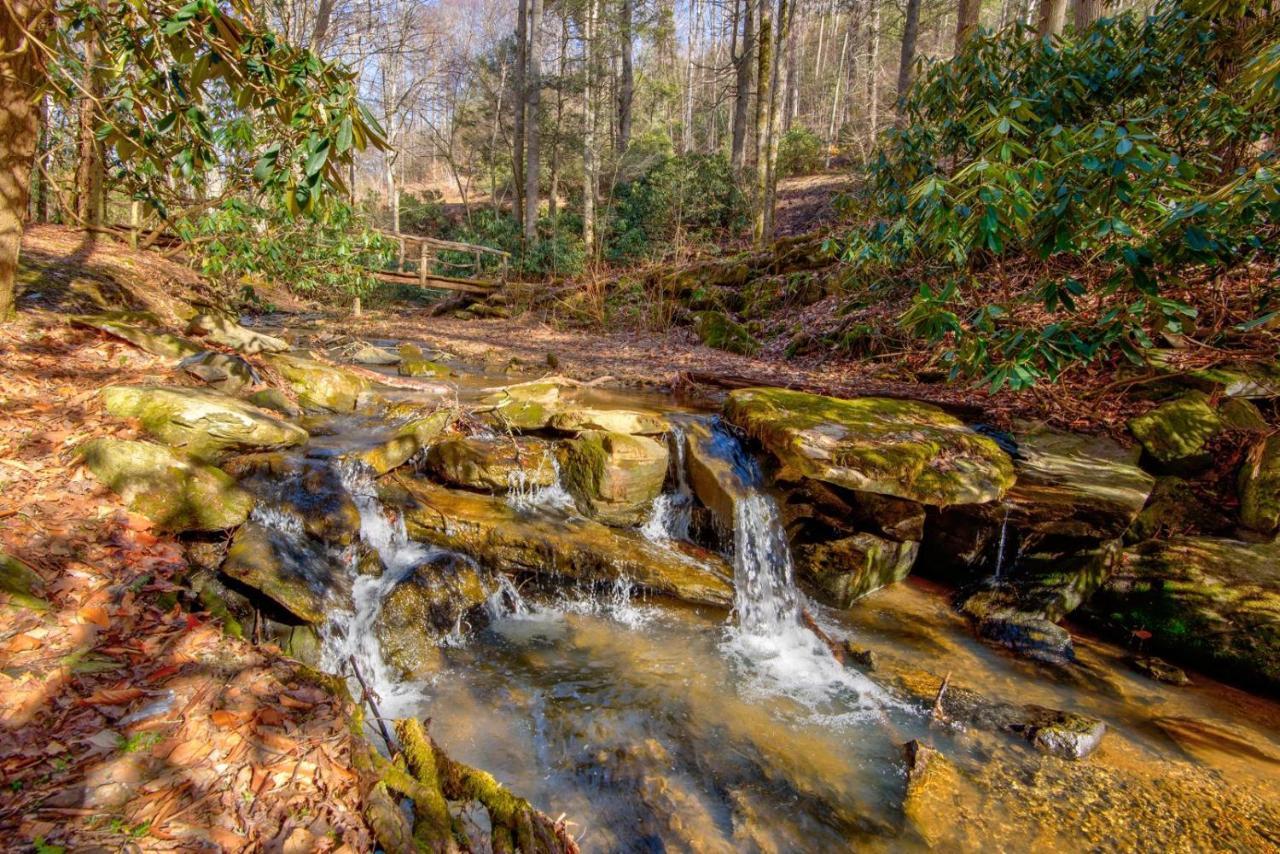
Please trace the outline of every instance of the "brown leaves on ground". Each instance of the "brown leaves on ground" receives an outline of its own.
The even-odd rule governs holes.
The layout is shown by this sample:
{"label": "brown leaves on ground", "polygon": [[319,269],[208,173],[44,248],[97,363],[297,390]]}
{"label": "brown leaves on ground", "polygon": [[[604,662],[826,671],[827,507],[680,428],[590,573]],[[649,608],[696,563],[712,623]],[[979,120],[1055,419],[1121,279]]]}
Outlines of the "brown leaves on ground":
{"label": "brown leaves on ground", "polygon": [[120,342],[64,325],[58,315],[40,312],[5,327],[0,350],[0,550],[26,562],[37,572],[48,611],[20,608],[0,593],[0,833],[6,847],[27,848],[38,840],[72,850],[368,850],[372,843],[360,815],[359,782],[349,766],[357,742],[350,732],[350,708],[301,665],[238,641],[178,607],[176,577],[185,567],[181,549],[75,465],[74,448],[93,435],[135,436],[133,428],[103,419],[94,395],[109,382],[180,381],[169,366]]}

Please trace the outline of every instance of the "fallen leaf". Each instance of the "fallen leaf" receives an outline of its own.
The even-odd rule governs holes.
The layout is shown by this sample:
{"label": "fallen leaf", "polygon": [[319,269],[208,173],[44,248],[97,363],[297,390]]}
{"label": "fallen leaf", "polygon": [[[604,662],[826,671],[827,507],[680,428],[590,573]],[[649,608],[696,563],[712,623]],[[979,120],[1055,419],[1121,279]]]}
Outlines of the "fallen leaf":
{"label": "fallen leaf", "polygon": [[105,608],[100,605],[87,605],[78,610],[78,616],[83,620],[94,624],[104,629],[109,628],[110,624],[110,618]]}
{"label": "fallen leaf", "polygon": [[29,634],[19,634],[11,638],[6,648],[6,652],[14,653],[32,650],[40,648],[42,645],[41,641]]}
{"label": "fallen leaf", "polygon": [[211,721],[217,726],[223,728],[229,728],[237,726],[245,720],[245,716],[243,714],[228,710],[222,709],[213,711],[210,715]]}

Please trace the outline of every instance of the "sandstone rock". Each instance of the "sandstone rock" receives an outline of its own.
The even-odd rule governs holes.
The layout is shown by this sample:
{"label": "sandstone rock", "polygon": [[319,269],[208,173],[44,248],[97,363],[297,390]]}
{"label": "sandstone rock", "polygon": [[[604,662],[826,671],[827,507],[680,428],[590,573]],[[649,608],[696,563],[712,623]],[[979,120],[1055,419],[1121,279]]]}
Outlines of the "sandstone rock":
{"label": "sandstone rock", "polygon": [[386,660],[406,678],[422,678],[433,673],[439,662],[436,646],[465,621],[468,628],[480,628],[486,623],[484,607],[491,586],[474,563],[457,554],[441,552],[415,568],[387,594],[374,628]]}
{"label": "sandstone rock", "polygon": [[564,432],[577,433],[588,431],[599,431],[637,435],[657,436],[666,433],[670,428],[669,422],[663,417],[654,413],[625,409],[599,409],[587,407],[576,407],[554,415],[548,425],[553,429]]}
{"label": "sandstone rock", "polygon": [[1069,632],[1040,615],[1022,610],[1016,597],[1004,590],[978,592],[966,599],[961,608],[974,622],[979,636],[1008,648],[1025,657],[1057,665],[1064,665],[1074,661],[1074,651]]}
{"label": "sandstone rock", "polygon": [[214,313],[200,313],[191,318],[188,323],[187,334],[207,337],[214,342],[248,354],[284,352],[289,349],[288,343],[284,340],[249,329],[224,316]]}
{"label": "sandstone rock", "polygon": [[306,534],[324,542],[340,546],[350,545],[357,539],[361,524],[359,512],[336,470],[323,461],[276,453],[259,453],[235,458],[224,463],[226,470],[241,479],[241,483],[269,504],[282,509],[299,520]]}
{"label": "sandstone rock", "polygon": [[235,394],[247,387],[259,383],[260,379],[253,367],[243,358],[214,351],[204,351],[183,359],[179,364],[183,369],[221,391],[231,394]]}
{"label": "sandstone rock", "polygon": [[453,375],[453,371],[448,367],[439,363],[425,359],[402,359],[399,363],[398,372],[401,376],[414,377],[448,377]]}
{"label": "sandstone rock", "polygon": [[268,357],[268,363],[280,373],[297,394],[304,408],[343,412],[353,411],[362,392],[369,390],[373,384],[371,380],[352,371],[303,357],[277,353]]}
{"label": "sandstone rock", "polygon": [[561,378],[553,377],[502,387],[482,397],[476,414],[487,423],[500,429],[523,431],[541,430],[547,427],[550,421],[565,405],[561,395],[573,386]]}
{"label": "sandstone rock", "polygon": [[286,532],[251,521],[239,528],[233,538],[221,571],[267,596],[301,620],[314,624],[325,622],[328,611],[334,607],[350,607],[350,595],[345,575],[334,567],[318,544],[308,540],[299,532]]}
{"label": "sandstone rock", "polygon": [[70,318],[72,325],[95,329],[127,342],[150,354],[169,359],[178,360],[199,353],[203,348],[191,341],[166,331],[159,319],[149,312],[114,311],[95,315],[79,315]]}
{"label": "sandstone rock", "polygon": [[1273,538],[1280,529],[1280,433],[1257,442],[1249,449],[1239,475],[1240,519],[1243,526]]}
{"label": "sandstone rock", "polygon": [[355,350],[350,357],[352,361],[358,364],[374,366],[386,366],[398,364],[401,360],[401,356],[385,349],[365,342]]}
{"label": "sandstone rock", "polygon": [[1191,391],[1179,398],[1165,403],[1129,422],[1130,430],[1151,457],[1162,465],[1193,468],[1208,464],[1206,443],[1223,428],[1223,423],[1217,411],[1213,408],[1207,395],[1199,391]]}
{"label": "sandstone rock", "polygon": [[267,388],[246,396],[245,400],[255,406],[277,412],[286,417],[293,418],[299,417],[303,414],[301,408],[294,403],[282,392],[274,388]]}
{"label": "sandstone rock", "polygon": [[426,414],[414,416],[395,427],[390,436],[369,446],[344,455],[347,459],[354,459],[366,465],[379,475],[384,474],[402,465],[424,448],[430,447],[453,423],[457,416],[457,411],[446,406]]}
{"label": "sandstone rock", "polygon": [[48,610],[49,604],[44,597],[45,589],[43,578],[24,562],[0,551],[0,593],[7,597],[9,603],[26,609],[41,611]]}
{"label": "sandstone rock", "polygon": [[831,541],[798,545],[795,549],[796,564],[801,576],[815,585],[832,605],[847,608],[864,595],[905,578],[911,571],[918,549],[919,543],[890,541],[865,532]]}
{"label": "sandstone rock", "polygon": [[668,469],[669,453],[665,445],[645,437],[598,431],[588,431],[562,445],[560,463],[563,483],[575,500],[580,513],[608,524],[624,526],[640,524],[647,516],[655,498],[661,493]]}
{"label": "sandstone rock", "polygon": [[433,474],[449,484],[496,493],[504,493],[513,488],[535,488],[553,485],[557,479],[551,443],[528,437],[496,437],[488,438],[476,437],[458,437],[442,441],[432,446],[427,456],[427,465]]}

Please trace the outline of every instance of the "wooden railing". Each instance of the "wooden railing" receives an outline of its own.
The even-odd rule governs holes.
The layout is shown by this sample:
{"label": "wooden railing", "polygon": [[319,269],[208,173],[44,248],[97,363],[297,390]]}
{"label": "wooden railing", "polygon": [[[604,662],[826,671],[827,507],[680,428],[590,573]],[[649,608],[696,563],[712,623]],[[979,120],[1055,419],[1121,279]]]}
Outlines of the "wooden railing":
{"label": "wooden railing", "polygon": [[[374,276],[385,281],[400,283],[414,283],[426,288],[477,293],[487,293],[500,286],[510,272],[510,253],[489,247],[422,236],[378,230],[379,235],[396,241],[399,245],[397,264],[395,271],[373,271]],[[452,267],[469,267],[474,272],[471,277],[447,276],[432,272],[437,255],[444,251],[471,255],[471,262],[451,262]],[[485,256],[498,257],[497,277],[483,277]],[[411,262],[416,263],[416,270],[408,269]]]}

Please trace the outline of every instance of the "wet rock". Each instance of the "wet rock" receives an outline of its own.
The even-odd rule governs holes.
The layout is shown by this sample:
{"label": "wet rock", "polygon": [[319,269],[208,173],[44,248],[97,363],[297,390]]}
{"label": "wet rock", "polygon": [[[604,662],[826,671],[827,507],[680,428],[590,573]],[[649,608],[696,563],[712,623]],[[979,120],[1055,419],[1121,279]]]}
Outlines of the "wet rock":
{"label": "wet rock", "polygon": [[214,351],[204,351],[183,359],[179,364],[184,370],[223,392],[234,394],[261,381],[251,365],[241,357]]}
{"label": "wet rock", "polygon": [[325,621],[328,611],[335,607],[350,607],[350,591],[346,586],[345,575],[336,569],[320,545],[305,538],[300,530],[288,532],[251,521],[240,527],[233,538],[222,568],[224,573],[267,596],[298,618],[308,623],[319,624]]}
{"label": "wet rock", "polygon": [[246,396],[245,400],[250,403],[261,408],[271,410],[290,418],[300,417],[303,413],[301,408],[294,403],[282,392],[274,388],[267,388]]}
{"label": "wet rock", "polygon": [[973,620],[979,636],[1008,648],[1025,657],[1057,665],[1070,664],[1074,659],[1074,650],[1070,635],[1066,630],[1040,615],[1021,610],[1017,598],[1007,591],[997,590],[981,592],[968,597],[961,607],[962,611]]}
{"label": "wet rock", "polygon": [[745,327],[735,322],[722,312],[708,310],[695,313],[695,332],[701,342],[709,347],[743,355],[752,355],[759,350],[760,344]]}
{"label": "wet rock", "polygon": [[1070,614],[1091,597],[1110,575],[1119,560],[1122,548],[1119,539],[1098,544],[1064,543],[1065,551],[1054,551],[1047,548],[1019,555],[1002,580],[1002,589],[1017,601],[1017,610],[1055,622]]}
{"label": "wet rock", "polygon": [[173,447],[182,449],[199,459],[215,459],[225,454],[286,447],[302,444],[309,438],[306,431],[271,416],[249,404],[214,391],[158,385],[154,386],[109,386],[100,394],[108,412],[116,417],[137,419],[147,432]]}
{"label": "wet rock", "polygon": [[373,366],[386,366],[398,364],[401,360],[401,356],[385,349],[365,342],[355,350],[350,357],[352,361],[358,364]]}
{"label": "wet rock", "polygon": [[1175,537],[1168,540],[1146,542],[1125,550],[1119,566],[1079,612],[1127,642],[1135,631],[1150,632],[1147,648],[1177,663],[1185,663],[1256,690],[1274,692],[1280,689],[1280,543],[1251,544],[1225,539],[1202,537]]}
{"label": "wet rock", "polygon": [[549,424],[551,428],[561,432],[578,433],[589,431],[600,431],[636,435],[656,436],[666,433],[670,428],[669,422],[659,414],[627,409],[598,409],[586,407],[576,407],[551,417]]}
{"label": "wet rock", "polygon": [[124,500],[132,510],[146,516],[164,530],[175,531],[197,530],[210,531],[232,528],[243,523],[254,506],[254,499],[225,472],[179,451],[151,443],[98,437],[80,446],[78,453],[91,472]]}
{"label": "wet rock", "polygon": [[49,609],[49,604],[44,597],[45,589],[43,578],[24,562],[0,551],[0,594],[4,594],[9,604],[32,610],[43,611]]}
{"label": "wet rock", "polygon": [[796,563],[801,576],[818,588],[829,603],[837,607],[847,608],[864,595],[905,578],[910,574],[919,547],[919,543],[890,541],[864,532],[832,541],[797,545],[795,549]]}
{"label": "wet rock", "polygon": [[750,476],[743,463],[734,456],[739,446],[727,434],[712,430],[699,421],[688,425],[685,434],[685,452],[687,472],[690,487],[701,503],[712,512],[718,526],[727,531],[733,531],[735,523],[735,507],[740,500],[751,493]]}
{"label": "wet rock", "polygon": [[1032,744],[1042,752],[1065,759],[1081,760],[1097,749],[1106,731],[1105,725],[1100,721],[1082,716],[1042,708],[1039,715],[1033,717],[1029,725]]}
{"label": "wet rock", "polygon": [[513,488],[535,488],[553,485],[557,479],[550,442],[528,437],[498,437],[460,437],[444,440],[432,446],[427,454],[427,465],[431,472],[443,481],[454,485],[496,493],[504,493]]}
{"label": "wet rock", "polygon": [[501,498],[447,489],[417,479],[395,476],[380,485],[384,502],[403,507],[408,530],[412,538],[464,552],[494,570],[510,574],[545,574],[585,582],[611,582],[624,576],[648,590],[699,604],[727,607],[733,602],[732,569],[718,556],[703,552],[694,557],[650,542],[636,532],[616,529],[585,518],[562,519],[515,509]]}
{"label": "wet rock", "polygon": [[732,391],[726,403],[726,417],[764,445],[791,473],[858,491],[894,496],[934,506],[989,502],[1001,498],[1014,482],[1013,463],[994,441],[969,429],[959,420],[928,404],[882,398],[839,399],[774,388],[754,388]]}
{"label": "wet rock", "polygon": [[476,411],[478,416],[488,424],[503,430],[529,431],[547,428],[551,419],[566,405],[561,396],[572,386],[561,378],[553,377],[502,387],[483,397]]}
{"label": "wet rock", "polygon": [[1160,405],[1149,412],[1130,421],[1129,428],[1152,459],[1165,466],[1192,469],[1202,467],[1210,462],[1206,448],[1207,442],[1223,428],[1223,422],[1205,393],[1197,391],[1191,391],[1179,398]]}
{"label": "wet rock", "polygon": [[282,339],[264,334],[247,328],[227,317],[214,313],[199,313],[188,321],[187,334],[206,337],[218,344],[232,348],[240,352],[250,354],[283,352],[289,349],[288,343]]}
{"label": "wet rock", "polygon": [[1257,442],[1249,449],[1239,475],[1240,512],[1241,525],[1266,536],[1274,536],[1280,528],[1280,433]]}
{"label": "wet rock", "polygon": [[401,376],[412,377],[430,377],[445,378],[453,375],[453,371],[445,365],[426,359],[412,358],[414,359],[402,359],[399,363],[398,372]]}
{"label": "wet rock", "polygon": [[843,648],[847,664],[851,664],[867,672],[874,672],[877,668],[878,659],[874,651],[860,647],[852,641],[845,641]]}
{"label": "wet rock", "polygon": [[480,629],[486,622],[484,607],[491,585],[474,563],[460,555],[442,552],[416,567],[387,594],[375,625],[375,632],[386,660],[407,678],[423,678],[436,670],[439,658],[436,648],[443,639],[459,628]]}
{"label": "wet rock", "polygon": [[310,536],[330,544],[345,546],[355,541],[361,528],[359,511],[334,467],[324,462],[276,452],[247,455],[228,460],[224,468],[265,502],[280,508],[300,521],[303,531]]}
{"label": "wet rock", "polygon": [[453,423],[457,416],[457,411],[451,408],[441,408],[429,414],[415,416],[396,427],[391,436],[371,446],[346,455],[347,458],[356,460],[372,469],[378,475],[384,474],[402,465],[424,448],[430,447]]}
{"label": "wet rock", "polygon": [[1130,659],[1130,664],[1138,671],[1156,681],[1180,687],[1190,684],[1190,680],[1182,669],[1172,665],[1160,658],[1147,656],[1139,656]]}
{"label": "wet rock", "polygon": [[778,486],[787,487],[782,508],[785,523],[793,540],[820,540],[830,538],[831,533],[848,534],[866,531],[896,542],[919,542],[924,536],[926,513],[922,504],[895,497],[847,490],[804,477],[794,485],[777,481]]}
{"label": "wet rock", "polygon": [[1225,536],[1231,534],[1236,520],[1216,501],[1209,499],[1196,483],[1173,476],[1158,477],[1147,504],[1125,535],[1126,542],[1132,544],[1170,535],[1202,534],[1213,536]]}
{"label": "wet rock", "polygon": [[149,312],[114,311],[101,314],[73,316],[69,321],[76,326],[95,329],[125,341],[146,352],[162,358],[178,360],[200,353],[204,349],[196,343],[167,331],[159,319]]}
{"label": "wet rock", "polygon": [[957,792],[961,784],[959,772],[943,754],[915,739],[902,745],[906,766],[906,786],[902,808],[907,827],[923,839],[928,846],[935,847],[951,837],[955,828],[955,816],[957,809]]}
{"label": "wet rock", "polygon": [[299,401],[305,409],[315,409],[337,412],[349,412],[355,409],[360,395],[371,388],[373,384],[371,380],[352,371],[304,357],[277,353],[268,357],[268,363],[280,373],[298,395]]}
{"label": "wet rock", "polygon": [[625,526],[641,524],[647,516],[665,481],[669,462],[669,453],[666,445],[645,437],[589,430],[561,446],[560,461],[563,484],[574,498],[580,513],[612,525]]}

